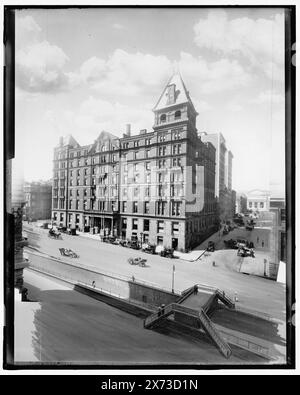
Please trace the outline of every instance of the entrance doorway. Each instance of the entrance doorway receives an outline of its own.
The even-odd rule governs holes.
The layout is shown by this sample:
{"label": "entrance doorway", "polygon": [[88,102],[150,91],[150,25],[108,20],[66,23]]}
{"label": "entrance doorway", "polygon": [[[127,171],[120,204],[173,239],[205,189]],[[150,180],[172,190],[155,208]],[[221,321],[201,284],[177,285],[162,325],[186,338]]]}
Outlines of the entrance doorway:
{"label": "entrance doorway", "polygon": [[177,250],[178,246],[178,239],[176,238],[172,238],[172,248],[175,250]]}

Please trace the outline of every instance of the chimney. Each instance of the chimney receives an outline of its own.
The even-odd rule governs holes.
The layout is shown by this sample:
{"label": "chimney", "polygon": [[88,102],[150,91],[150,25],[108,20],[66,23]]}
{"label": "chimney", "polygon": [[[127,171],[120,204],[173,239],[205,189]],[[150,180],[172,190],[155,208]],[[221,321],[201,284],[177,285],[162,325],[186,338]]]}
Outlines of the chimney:
{"label": "chimney", "polygon": [[126,124],[126,132],[127,136],[131,136],[131,124]]}

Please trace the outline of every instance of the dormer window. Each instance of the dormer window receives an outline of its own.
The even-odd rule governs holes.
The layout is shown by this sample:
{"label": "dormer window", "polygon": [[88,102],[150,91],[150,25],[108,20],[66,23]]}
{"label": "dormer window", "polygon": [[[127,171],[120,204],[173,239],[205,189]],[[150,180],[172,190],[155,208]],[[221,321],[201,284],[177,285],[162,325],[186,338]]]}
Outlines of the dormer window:
{"label": "dormer window", "polygon": [[181,111],[179,110],[178,109],[175,113],[175,119],[180,119],[181,117]]}
{"label": "dormer window", "polygon": [[162,114],[160,117],[160,121],[161,123],[165,123],[166,121],[166,114]]}

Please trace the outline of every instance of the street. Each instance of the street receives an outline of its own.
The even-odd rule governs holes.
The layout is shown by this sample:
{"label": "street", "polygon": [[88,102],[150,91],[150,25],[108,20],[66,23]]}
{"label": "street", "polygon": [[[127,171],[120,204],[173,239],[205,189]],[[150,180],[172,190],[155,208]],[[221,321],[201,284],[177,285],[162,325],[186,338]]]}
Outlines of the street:
{"label": "street", "polygon": [[[237,293],[239,306],[245,307],[265,313],[285,322],[285,285],[255,276],[249,276],[239,272],[242,263],[242,258],[238,257],[236,250],[229,250],[223,249],[207,254],[200,259],[193,262],[189,262],[181,259],[175,259],[163,258],[157,255],[152,255],[118,246],[79,236],[71,236],[63,234],[63,240],[48,239],[47,230],[39,230],[37,244],[39,250],[52,256],[62,258],[59,252],[59,248],[70,248],[81,256],[77,259],[62,257],[66,261],[93,267],[100,271],[129,276],[133,275],[137,279],[171,289],[173,265],[175,265],[175,290],[181,291],[197,283],[207,284],[220,288],[233,298]],[[127,258],[141,256],[147,258],[147,267],[141,267],[128,264]],[[234,238],[236,230],[231,232],[228,238]],[[216,262],[214,267],[211,263]]]}

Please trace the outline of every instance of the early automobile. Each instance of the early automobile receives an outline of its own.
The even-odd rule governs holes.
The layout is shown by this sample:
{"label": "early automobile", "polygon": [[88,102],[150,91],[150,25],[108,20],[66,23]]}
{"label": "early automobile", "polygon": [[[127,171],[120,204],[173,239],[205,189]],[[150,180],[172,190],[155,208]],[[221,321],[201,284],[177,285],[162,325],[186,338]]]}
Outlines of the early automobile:
{"label": "early automobile", "polygon": [[64,256],[74,258],[79,258],[79,255],[74,252],[73,250],[65,248],[59,248],[59,250],[62,256]]}
{"label": "early automobile", "polygon": [[48,233],[48,237],[56,239],[62,239],[61,234],[61,233],[53,228],[50,228],[49,232]]}
{"label": "early automobile", "polygon": [[205,250],[212,252],[216,251],[215,250],[215,243],[213,241],[209,241],[208,244],[207,249]]}
{"label": "early automobile", "polygon": [[147,266],[146,265],[147,259],[144,259],[140,257],[135,257],[137,258],[130,258],[128,259],[128,263],[132,265],[137,265],[143,267]]}
{"label": "early automobile", "polygon": [[146,243],[142,245],[142,251],[147,253],[154,254],[156,253],[156,245]]}
{"label": "early automobile", "polygon": [[230,240],[224,240],[224,243],[227,248],[232,249],[236,249],[238,248],[237,241],[233,239],[228,239]]}
{"label": "early automobile", "polygon": [[170,258],[174,258],[174,249],[172,248],[164,248],[160,253],[161,256],[164,257]]}

